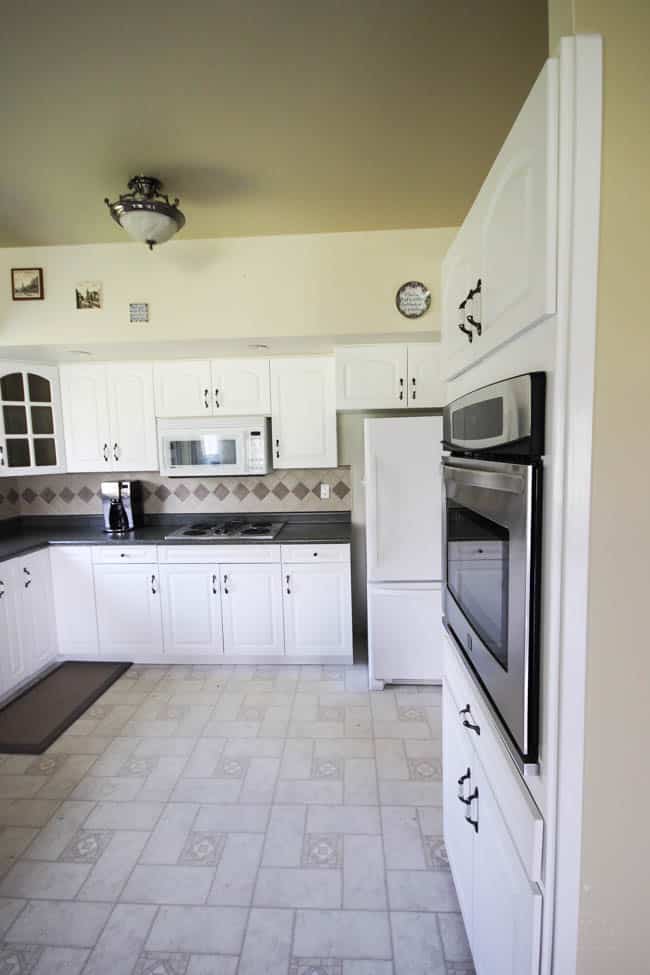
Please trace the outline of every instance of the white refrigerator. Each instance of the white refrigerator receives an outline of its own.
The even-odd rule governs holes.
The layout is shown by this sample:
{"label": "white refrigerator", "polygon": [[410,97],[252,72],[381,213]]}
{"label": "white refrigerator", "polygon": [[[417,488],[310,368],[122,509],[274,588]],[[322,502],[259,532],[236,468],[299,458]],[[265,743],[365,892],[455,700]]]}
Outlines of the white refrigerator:
{"label": "white refrigerator", "polygon": [[369,666],[370,686],[376,690],[391,682],[436,683],[442,681],[441,538],[442,497],[441,482],[442,417],[407,417],[366,419],[364,426],[366,506],[366,542]]}

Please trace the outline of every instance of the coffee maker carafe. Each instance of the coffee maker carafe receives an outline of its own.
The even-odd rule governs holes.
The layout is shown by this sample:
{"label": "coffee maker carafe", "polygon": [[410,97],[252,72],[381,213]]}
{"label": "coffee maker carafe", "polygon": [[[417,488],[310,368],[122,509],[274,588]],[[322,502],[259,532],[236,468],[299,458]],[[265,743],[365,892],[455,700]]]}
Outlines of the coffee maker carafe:
{"label": "coffee maker carafe", "polygon": [[104,521],[104,532],[115,535],[122,535],[142,525],[141,482],[127,480],[102,482],[100,486]]}

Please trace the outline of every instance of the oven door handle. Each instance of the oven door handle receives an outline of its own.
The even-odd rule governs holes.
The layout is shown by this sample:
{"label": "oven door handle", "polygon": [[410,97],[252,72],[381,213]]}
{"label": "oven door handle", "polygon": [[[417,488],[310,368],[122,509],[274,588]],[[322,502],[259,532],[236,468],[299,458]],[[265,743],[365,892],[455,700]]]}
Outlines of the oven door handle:
{"label": "oven door handle", "polygon": [[515,474],[494,472],[454,466],[444,462],[443,467],[443,477],[446,482],[455,483],[461,486],[467,486],[515,494],[523,494],[526,488],[524,477]]}

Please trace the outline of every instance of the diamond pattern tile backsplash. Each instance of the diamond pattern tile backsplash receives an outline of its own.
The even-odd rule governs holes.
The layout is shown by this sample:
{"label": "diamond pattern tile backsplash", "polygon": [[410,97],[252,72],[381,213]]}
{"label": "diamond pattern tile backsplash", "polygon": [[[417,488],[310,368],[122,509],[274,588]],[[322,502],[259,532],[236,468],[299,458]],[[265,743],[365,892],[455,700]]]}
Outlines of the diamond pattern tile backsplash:
{"label": "diamond pattern tile backsplash", "polygon": [[[164,478],[153,473],[85,474],[42,475],[11,479],[0,479],[0,519],[20,515],[59,514],[101,514],[101,505],[99,493],[101,481],[116,478],[142,480],[145,513],[208,514],[241,512],[248,513],[279,511],[347,511],[351,509],[351,479],[349,466],[332,469],[279,470],[262,477],[200,478]],[[330,500],[320,500],[320,483],[330,484]]]}

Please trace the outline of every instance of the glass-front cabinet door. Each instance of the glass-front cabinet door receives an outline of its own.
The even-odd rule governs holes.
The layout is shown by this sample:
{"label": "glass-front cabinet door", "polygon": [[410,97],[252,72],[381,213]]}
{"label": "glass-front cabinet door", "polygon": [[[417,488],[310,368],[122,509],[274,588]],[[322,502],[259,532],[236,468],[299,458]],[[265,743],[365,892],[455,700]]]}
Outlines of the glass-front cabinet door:
{"label": "glass-front cabinet door", "polygon": [[22,474],[57,473],[65,470],[63,454],[58,371],[54,366],[40,366],[24,363],[7,363],[0,366],[0,476],[14,476]]}

